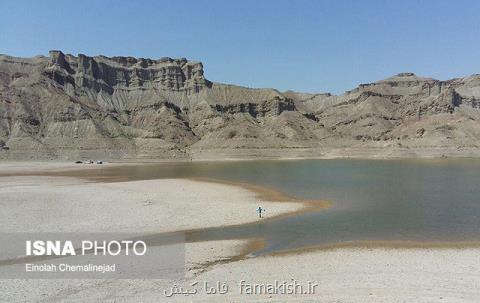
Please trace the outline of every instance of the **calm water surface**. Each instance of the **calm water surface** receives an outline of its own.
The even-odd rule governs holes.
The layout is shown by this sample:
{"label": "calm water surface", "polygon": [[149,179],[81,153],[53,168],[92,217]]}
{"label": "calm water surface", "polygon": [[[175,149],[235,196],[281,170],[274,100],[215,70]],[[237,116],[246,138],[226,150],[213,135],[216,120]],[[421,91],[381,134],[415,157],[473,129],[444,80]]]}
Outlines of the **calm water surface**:
{"label": "calm water surface", "polygon": [[[247,182],[276,189],[292,196],[309,199],[325,199],[333,202],[332,209],[236,227],[213,228],[189,233],[186,238],[192,241],[220,239],[264,237],[268,247],[255,253],[260,254],[318,244],[331,244],[348,241],[363,240],[459,241],[480,241],[480,160],[465,159],[453,160],[344,160],[263,161],[215,163],[156,164],[128,167],[114,167],[82,173],[105,177],[121,177],[126,180],[136,180],[178,177],[208,177]],[[256,216],[253,208],[251,216]]]}

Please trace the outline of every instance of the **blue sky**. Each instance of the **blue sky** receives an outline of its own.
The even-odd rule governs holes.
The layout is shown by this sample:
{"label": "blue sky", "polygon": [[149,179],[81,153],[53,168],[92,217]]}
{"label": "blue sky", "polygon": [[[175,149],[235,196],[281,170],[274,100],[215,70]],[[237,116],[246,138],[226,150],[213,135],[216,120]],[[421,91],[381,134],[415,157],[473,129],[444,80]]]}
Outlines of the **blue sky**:
{"label": "blue sky", "polygon": [[180,1],[28,1],[16,0],[0,2],[0,53],[18,56],[46,55],[50,49],[59,49],[67,53],[92,55],[103,54],[108,56],[121,55],[155,58],[166,56],[183,57],[204,62],[206,76],[209,80],[253,87],[271,87],[283,90],[291,89],[296,91],[341,93],[362,83],[376,81],[400,72],[412,71],[419,75],[444,79],[480,73],[480,1],[312,1],[300,0],[294,1],[268,0],[216,1],[212,0]]}

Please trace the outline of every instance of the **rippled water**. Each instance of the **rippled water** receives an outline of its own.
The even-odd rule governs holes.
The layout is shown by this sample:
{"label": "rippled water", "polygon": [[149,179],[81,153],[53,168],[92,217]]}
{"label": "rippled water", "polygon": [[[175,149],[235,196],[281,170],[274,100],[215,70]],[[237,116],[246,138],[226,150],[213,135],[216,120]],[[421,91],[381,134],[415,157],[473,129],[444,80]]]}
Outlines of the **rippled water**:
{"label": "rippled water", "polygon": [[157,164],[128,167],[115,167],[81,173],[105,177],[120,177],[126,180],[134,180],[179,177],[210,177],[251,183],[270,187],[296,197],[311,199],[325,199],[333,202],[332,209],[235,227],[215,228],[191,232],[187,236],[191,241],[248,237],[264,237],[268,246],[258,254],[281,250],[319,244],[328,244],[359,240],[459,241],[480,241],[480,160],[465,159],[443,160],[312,160],[290,161],[265,161],[209,163]]}

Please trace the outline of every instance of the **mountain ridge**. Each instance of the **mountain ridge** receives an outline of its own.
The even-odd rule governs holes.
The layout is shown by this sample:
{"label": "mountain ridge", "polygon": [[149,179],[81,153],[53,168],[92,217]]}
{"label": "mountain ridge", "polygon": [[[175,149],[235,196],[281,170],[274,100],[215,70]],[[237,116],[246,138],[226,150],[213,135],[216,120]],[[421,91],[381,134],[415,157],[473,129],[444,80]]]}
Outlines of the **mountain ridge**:
{"label": "mountain ridge", "polygon": [[290,91],[281,92],[271,88],[251,88],[213,82],[205,78],[202,62],[164,57],[159,59],[74,55],[51,50],[48,57],[18,58],[0,54],[0,159],[67,159],[80,158],[133,159],[183,159],[252,157],[275,157],[372,156],[480,156],[480,74],[443,81],[403,72],[380,81],[364,84],[338,95],[327,93],[305,93]]}

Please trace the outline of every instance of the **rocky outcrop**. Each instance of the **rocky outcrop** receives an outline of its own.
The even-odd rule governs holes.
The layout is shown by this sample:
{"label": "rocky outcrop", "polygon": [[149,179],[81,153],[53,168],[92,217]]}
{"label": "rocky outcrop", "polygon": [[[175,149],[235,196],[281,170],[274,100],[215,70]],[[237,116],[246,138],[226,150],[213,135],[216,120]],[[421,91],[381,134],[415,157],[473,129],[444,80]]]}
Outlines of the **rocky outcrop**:
{"label": "rocky outcrop", "polygon": [[65,55],[59,51],[50,51],[50,63],[45,70],[45,74],[60,85],[71,84],[75,90],[92,90],[96,92],[105,92],[112,95],[116,90],[130,88],[136,89],[146,87],[151,89],[168,90],[190,94],[199,92],[212,84],[204,78],[202,62],[188,62],[185,58],[175,59],[165,57],[158,60],[128,57],[114,57],[110,58],[103,56],[91,57],[80,54],[76,57],[69,55]]}
{"label": "rocky outcrop", "polygon": [[246,113],[253,117],[253,118],[271,116],[276,116],[280,115],[283,111],[295,111],[296,109],[295,105],[293,101],[289,99],[276,96],[275,98],[269,100],[265,100],[260,103],[241,103],[225,105],[220,104],[216,104],[214,108],[217,112],[225,114],[229,114]]}
{"label": "rocky outcrop", "polygon": [[130,158],[168,158],[189,157],[200,151],[217,150],[259,150],[275,148],[286,151],[303,149],[368,148],[388,149],[400,147],[406,149],[424,148],[477,149],[480,145],[480,75],[445,81],[419,77],[412,73],[401,73],[379,82],[364,84],[339,96],[327,93],[311,94],[288,91],[283,93],[273,89],[255,89],[209,82],[204,76],[202,63],[172,58],[149,59],[128,57],[74,56],[51,50],[49,57],[19,58],[0,55],[0,158],[76,158],[85,157]]}

